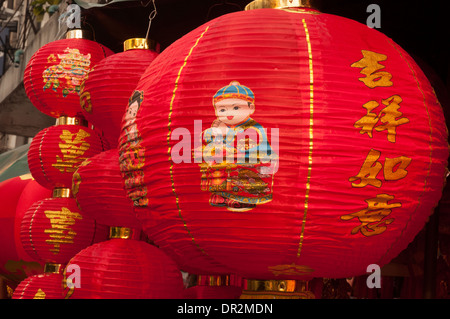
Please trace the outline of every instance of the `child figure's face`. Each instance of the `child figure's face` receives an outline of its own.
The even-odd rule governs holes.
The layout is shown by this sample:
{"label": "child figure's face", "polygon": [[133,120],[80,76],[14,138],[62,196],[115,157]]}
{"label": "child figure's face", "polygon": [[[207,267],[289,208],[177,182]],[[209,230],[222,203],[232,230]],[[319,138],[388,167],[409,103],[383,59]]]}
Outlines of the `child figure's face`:
{"label": "child figure's face", "polygon": [[240,124],[247,120],[254,112],[255,108],[254,104],[250,104],[246,101],[239,99],[234,98],[230,98],[217,102],[215,105],[215,110],[217,118],[222,122],[226,124],[231,126]]}
{"label": "child figure's face", "polygon": [[129,105],[126,111],[125,116],[125,121],[127,121],[134,120],[136,116],[137,112],[139,108],[139,105],[137,101],[134,101],[133,103]]}

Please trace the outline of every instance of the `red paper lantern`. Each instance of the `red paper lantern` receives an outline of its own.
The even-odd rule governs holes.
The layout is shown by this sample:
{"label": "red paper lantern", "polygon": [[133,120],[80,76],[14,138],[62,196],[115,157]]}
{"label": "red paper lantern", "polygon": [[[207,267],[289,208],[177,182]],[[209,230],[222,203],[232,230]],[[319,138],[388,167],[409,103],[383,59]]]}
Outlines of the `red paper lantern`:
{"label": "red paper lantern", "polygon": [[99,62],[89,74],[85,80],[80,95],[80,103],[82,108],[82,112],[85,118],[103,131],[104,137],[112,148],[116,149],[121,126],[121,121],[129,99],[141,76],[147,67],[158,55],[156,45],[149,48],[150,43],[145,39],[133,38],[124,42],[124,51],[110,56]]}
{"label": "red paper lantern", "polygon": [[[70,188],[72,184],[72,177],[78,166],[86,159],[103,151],[103,146],[100,138],[96,132],[89,127],[78,125],[61,124],[46,128],[39,132],[33,139],[30,145],[28,156],[28,163],[31,174],[41,185],[50,189],[57,187],[61,187]],[[69,118],[61,118],[57,120],[63,123],[68,123]]]}
{"label": "red paper lantern", "polygon": [[99,223],[103,225],[112,226],[118,226],[130,228],[141,228],[140,223],[135,216],[133,208],[133,203],[128,197],[125,191],[122,177],[120,173],[117,149],[113,149],[98,154],[88,159],[78,168],[73,177],[73,194],[80,209]]}
{"label": "red paper lantern", "polygon": [[341,278],[365,273],[369,264],[384,265],[408,245],[423,226],[441,196],[448,155],[446,126],[441,108],[427,79],[411,57],[388,37],[355,21],[307,9],[263,9],[232,13],[206,23],[169,46],[149,66],[136,87],[136,99],[131,100],[127,112],[137,114],[124,119],[119,145],[122,172],[129,197],[134,201],[136,213],[149,237],[174,259],[201,268],[190,256],[206,256],[248,279],[309,279],[313,277]]}
{"label": "red paper lantern", "polygon": [[35,259],[49,263],[54,263],[65,264],[77,253],[81,250],[94,243],[96,228],[96,224],[94,220],[88,216],[77,207],[75,199],[71,197],[55,197],[44,199],[33,204],[24,215],[21,226],[21,241],[26,252]]}
{"label": "red paper lantern", "polygon": [[27,277],[42,272],[44,266],[31,258],[24,250],[20,241],[20,233],[17,228],[18,221],[21,211],[20,207],[24,204],[25,198],[33,192],[29,192],[35,183],[31,178],[30,174],[9,179],[0,183],[0,203],[2,203],[2,208],[0,212],[0,275],[7,279],[9,285],[14,286],[18,284]]}
{"label": "red paper lantern", "polygon": [[63,283],[64,275],[57,273],[45,273],[32,276],[22,281],[17,287],[12,295],[12,299],[63,299]]}
{"label": "red paper lantern", "polygon": [[81,112],[79,100],[79,95],[81,84],[85,77],[93,67],[104,58],[112,54],[112,51],[100,44],[93,41],[81,38],[83,35],[80,30],[72,30],[67,33],[67,38],[51,42],[43,46],[32,56],[25,69],[24,76],[24,83],[26,94],[34,106],[42,112],[50,116],[57,118],[61,116],[75,116]]}
{"label": "red paper lantern", "polygon": [[83,250],[73,257],[66,268],[73,266],[79,268],[79,288],[76,287],[77,281],[73,282],[74,286],[67,294],[72,299],[177,299],[182,297],[183,285],[181,274],[174,262],[159,249],[145,242],[132,239],[123,239],[115,238],[93,245]]}

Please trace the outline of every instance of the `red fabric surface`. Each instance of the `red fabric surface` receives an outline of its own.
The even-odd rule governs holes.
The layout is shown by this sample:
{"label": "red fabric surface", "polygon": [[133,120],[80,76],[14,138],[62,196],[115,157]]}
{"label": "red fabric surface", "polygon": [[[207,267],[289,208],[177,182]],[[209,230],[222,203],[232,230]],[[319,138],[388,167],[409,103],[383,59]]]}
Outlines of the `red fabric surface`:
{"label": "red fabric surface", "polygon": [[73,267],[79,267],[80,281],[80,288],[75,287],[68,293],[71,299],[173,299],[182,298],[183,286],[181,273],[174,262],[158,248],[144,242],[131,239],[112,239],[93,245],[81,251],[71,259],[66,268]]}
{"label": "red fabric surface", "polygon": [[121,121],[129,99],[141,76],[150,63],[155,59],[158,53],[154,51],[145,49],[134,49],[109,56],[98,63],[91,71],[85,80],[84,85],[80,94],[80,101],[83,116],[90,122],[103,131],[104,137],[109,144],[110,148],[116,148],[121,126]]}
{"label": "red fabric surface", "polygon": [[78,205],[82,211],[94,219],[102,225],[126,227],[136,229],[141,229],[141,226],[135,215],[133,208],[133,202],[128,197],[124,188],[124,183],[120,173],[117,149],[113,149],[98,154],[90,158],[81,166],[77,170],[74,174],[73,181],[73,193]]}

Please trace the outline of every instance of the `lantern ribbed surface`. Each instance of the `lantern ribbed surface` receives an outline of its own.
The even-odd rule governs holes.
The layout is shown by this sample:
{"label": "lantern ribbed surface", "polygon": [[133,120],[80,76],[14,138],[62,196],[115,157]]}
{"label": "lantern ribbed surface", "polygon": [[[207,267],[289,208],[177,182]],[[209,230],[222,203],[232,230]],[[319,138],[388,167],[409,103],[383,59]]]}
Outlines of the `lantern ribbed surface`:
{"label": "lantern ribbed surface", "polygon": [[83,116],[90,122],[103,131],[105,137],[111,148],[116,148],[121,127],[121,121],[123,116],[131,94],[139,81],[140,77],[151,62],[157,57],[158,53],[148,49],[132,49],[109,56],[98,63],[90,73],[84,82],[82,91],[80,95],[80,102]]}
{"label": "lantern ribbed surface", "polygon": [[133,208],[133,203],[128,197],[124,188],[124,183],[120,173],[117,149],[113,149],[100,153],[88,159],[78,168],[73,177],[73,193],[78,205],[82,211],[103,225],[133,228],[141,228],[140,222],[136,218]]}
{"label": "lantern ribbed surface", "polygon": [[103,151],[103,145],[101,139],[97,133],[90,128],[78,125],[55,125],[43,129],[34,137],[30,145],[28,156],[28,163],[31,174],[41,185],[50,189],[57,187],[66,187],[70,188],[72,184],[72,177],[78,166],[86,159]]}
{"label": "lantern ribbed surface", "polygon": [[95,221],[77,207],[76,202],[74,198],[47,198],[34,203],[26,212],[22,220],[20,237],[24,248],[27,253],[35,259],[49,263],[60,263],[65,264],[76,254],[82,249],[86,248],[94,242],[96,230],[96,225]]}
{"label": "lantern ribbed surface", "polygon": [[62,274],[54,273],[45,273],[43,274],[35,275],[27,278],[20,283],[14,291],[12,299],[64,299],[63,292],[63,281],[64,277]]}
{"label": "lantern ribbed surface", "polygon": [[204,24],[173,43],[156,58],[141,77],[126,112],[136,116],[124,117],[119,147],[122,174],[128,194],[135,204],[136,213],[149,237],[175,261],[208,270],[198,262],[204,257],[226,266],[231,272],[250,279],[309,279],[315,277],[343,278],[364,274],[369,264],[384,265],[401,252],[424,226],[441,196],[448,156],[447,132],[441,107],[428,80],[412,58],[387,36],[358,22],[309,9],[293,10],[262,9],[227,14]]}
{"label": "lantern ribbed surface", "polygon": [[24,72],[24,81],[25,91],[32,104],[43,113],[56,118],[63,115],[68,116],[75,116],[81,112],[79,100],[79,95],[82,82],[90,70],[99,62],[104,58],[112,54],[112,51],[100,44],[90,40],[72,38],[74,39],[63,39],[51,42],[43,46],[34,53],[27,65]]}
{"label": "lantern ribbed surface", "polygon": [[183,286],[181,274],[174,262],[158,248],[144,242],[131,239],[111,239],[106,241],[93,245],[79,252],[69,263],[66,268],[76,265],[80,268],[80,287],[72,289],[69,293],[71,299],[173,299],[182,298]]}
{"label": "lantern ribbed surface", "polygon": [[48,191],[42,191],[41,187],[36,188],[36,183],[28,174],[5,180],[0,183],[0,201],[2,205],[0,212],[0,248],[0,274],[7,282],[11,287],[15,287],[28,276],[41,273],[43,269],[43,265],[35,260],[26,253],[23,248],[20,239],[20,226],[22,217],[24,213],[24,205],[31,204],[33,199],[41,198],[45,197]]}

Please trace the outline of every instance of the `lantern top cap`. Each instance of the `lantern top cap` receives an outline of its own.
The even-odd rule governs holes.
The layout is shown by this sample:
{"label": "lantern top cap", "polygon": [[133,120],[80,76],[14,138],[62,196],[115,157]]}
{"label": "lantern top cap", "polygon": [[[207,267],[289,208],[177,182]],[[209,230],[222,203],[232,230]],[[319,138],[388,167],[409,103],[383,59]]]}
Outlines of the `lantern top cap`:
{"label": "lantern top cap", "polygon": [[46,263],[44,266],[44,273],[53,273],[60,274],[62,272],[63,268],[61,264],[50,263]]}
{"label": "lantern top cap", "polygon": [[315,8],[312,4],[312,0],[255,0],[246,5],[245,10],[261,9],[266,8],[278,9],[299,8]]}
{"label": "lantern top cap", "polygon": [[65,39],[92,39],[92,33],[87,30],[79,29],[73,29],[68,31],[67,31]]}
{"label": "lantern top cap", "polygon": [[159,52],[159,46],[157,42],[153,40],[144,38],[131,38],[124,41],[124,51],[126,51],[134,49],[149,49],[154,51]]}

